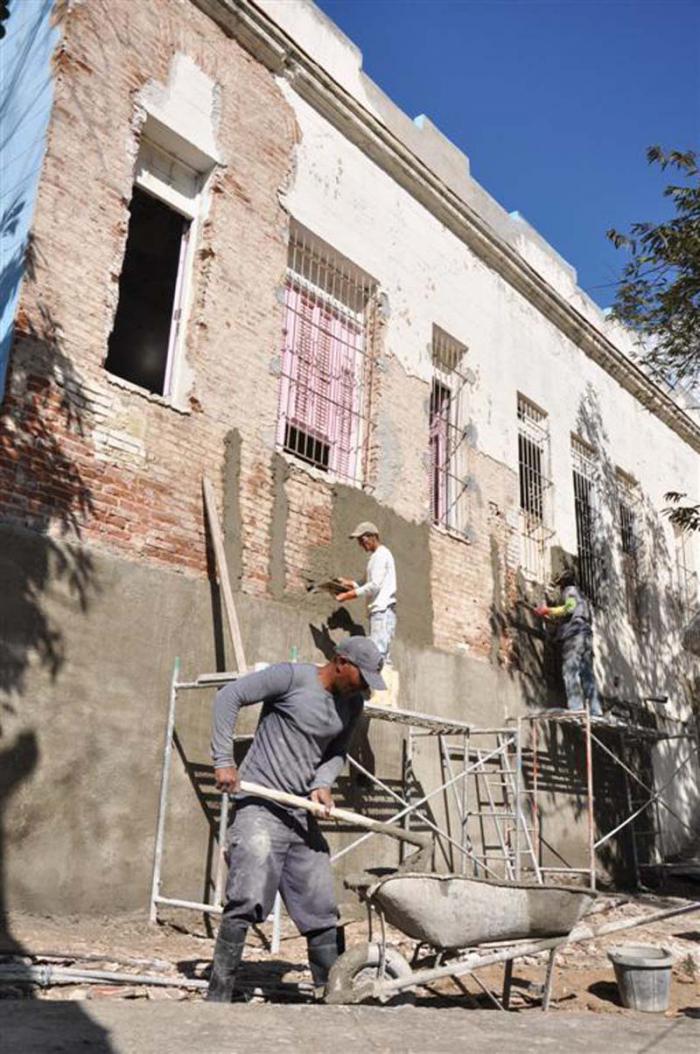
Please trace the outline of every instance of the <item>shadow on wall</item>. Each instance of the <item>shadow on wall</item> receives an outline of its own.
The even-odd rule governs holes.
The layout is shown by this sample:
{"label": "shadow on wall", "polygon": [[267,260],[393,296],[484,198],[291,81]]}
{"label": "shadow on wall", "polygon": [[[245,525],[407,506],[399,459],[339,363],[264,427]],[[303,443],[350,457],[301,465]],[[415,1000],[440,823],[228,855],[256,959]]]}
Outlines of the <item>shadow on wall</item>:
{"label": "shadow on wall", "polygon": [[[335,655],[335,648],[338,642],[346,636],[366,636],[366,631],[363,625],[355,621],[347,608],[337,608],[326,621],[317,626],[312,623],[309,624],[310,633],[315,646],[328,661]],[[331,631],[336,631],[335,636]]]}
{"label": "shadow on wall", "polygon": [[60,5],[51,0],[36,0],[32,3],[10,5],[10,18],[6,21],[7,36],[2,42],[3,88],[0,104],[0,153],[3,158],[2,196],[0,206],[0,259],[4,260],[0,276],[0,398],[2,397],[4,381],[12,340],[12,330],[21,283],[29,265],[30,231],[38,182],[45,149],[45,141],[53,93],[52,57],[59,37],[56,24],[60,17]]}
{"label": "shadow on wall", "polygon": [[[6,539],[0,551],[0,580],[6,601],[0,613],[0,689],[8,694],[22,693],[27,667],[35,658],[56,677],[65,661],[64,642],[60,627],[52,622],[41,599],[53,581],[63,581],[83,612],[87,611],[91,594],[97,590],[92,559],[81,544],[82,523],[94,510],[91,489],[71,451],[84,437],[84,417],[88,399],[72,364],[62,348],[60,332],[48,309],[38,306],[39,325],[25,323],[25,333],[17,335],[10,370],[9,382],[0,420],[0,477],[5,498],[0,528]],[[44,538],[41,547],[31,535],[38,533]]]}
{"label": "shadow on wall", "polygon": [[[5,76],[0,104],[1,150],[4,160],[3,206],[0,216],[0,397],[12,349],[14,359],[0,418],[0,596],[0,740],[0,847],[0,955],[19,972],[22,993],[32,995],[25,958],[37,949],[24,949],[9,931],[6,897],[6,820],[24,783],[31,778],[41,758],[37,732],[25,724],[19,707],[29,666],[39,663],[56,679],[65,660],[62,633],[46,614],[44,598],[51,581],[64,578],[83,611],[87,608],[89,592],[94,586],[91,561],[80,547],[80,523],[91,507],[89,489],[59,432],[81,435],[84,394],[61,344],[58,330],[48,309],[39,307],[34,326],[25,323],[13,346],[13,323],[22,281],[35,282],[40,253],[30,230],[52,96],[50,61],[59,34],[53,27],[64,6],[51,0],[39,0],[32,4],[12,4],[2,47]],[[72,1049],[78,1043],[100,1054],[113,1052],[106,1031],[90,1019],[76,1003],[66,1004],[59,1026],[51,1025],[51,1034]],[[45,1003],[28,1003],[26,1018],[20,1011],[2,1033],[12,1049],[24,1049],[35,1035]],[[49,528],[58,529],[58,537],[49,537]]]}
{"label": "shadow on wall", "polygon": [[[589,385],[578,407],[575,431],[596,452],[595,571],[597,598],[595,609],[595,647],[604,707],[622,706],[628,722],[656,729],[663,723],[663,708],[657,710],[646,699],[668,695],[670,704],[693,704],[695,690],[690,664],[682,651],[680,633],[684,617],[673,588],[672,558],[658,511],[641,492],[632,498],[636,540],[630,552],[622,553],[620,510],[621,486],[619,468],[610,457],[608,436],[595,389]],[[531,612],[532,588],[521,579],[514,583],[511,607],[505,615],[494,606],[493,617],[499,627],[504,621],[511,639],[511,672],[519,676],[528,709],[565,706],[559,649],[553,637]],[[615,828],[631,813],[630,797],[635,806],[644,796],[643,788],[631,777],[628,785],[623,769],[612,760],[605,747],[624,761],[643,783],[654,787],[653,751],[657,769],[665,748],[626,737],[622,746],[618,732],[596,730],[604,745],[594,744],[595,808],[596,839]],[[581,820],[587,807],[583,737],[578,726],[549,724],[541,726],[541,749],[546,758],[540,783],[544,800],[551,809],[566,796],[574,821]],[[598,860],[615,882],[628,883],[633,874],[631,833],[629,825],[599,848]],[[684,766],[677,776],[672,795],[686,817],[686,836],[699,799],[693,765]],[[552,552],[552,573],[576,560],[557,549]],[[652,839],[637,838],[637,848],[641,862],[652,859]],[[647,808],[640,825],[647,830],[657,823]],[[549,594],[548,602],[559,599]]]}
{"label": "shadow on wall", "polygon": [[[21,948],[9,932],[6,903],[5,862],[6,820],[15,795],[36,769],[41,755],[36,731],[26,725],[21,706],[30,667],[38,665],[46,669],[53,680],[58,679],[66,657],[62,629],[46,611],[46,596],[53,585],[60,582],[84,613],[88,610],[91,596],[98,588],[91,559],[81,544],[81,526],[93,506],[90,487],[70,450],[83,439],[86,394],[62,346],[59,330],[48,309],[39,305],[36,326],[25,321],[15,340],[6,393],[0,418],[0,481],[3,497],[0,515],[0,658],[0,739],[10,740],[7,746],[0,745],[0,947],[20,952]],[[91,1022],[76,1005],[65,1025],[67,1039],[74,1035],[90,1039],[90,1049],[106,1053],[112,1050],[103,1030]],[[36,263],[32,260],[30,279],[34,277]]]}

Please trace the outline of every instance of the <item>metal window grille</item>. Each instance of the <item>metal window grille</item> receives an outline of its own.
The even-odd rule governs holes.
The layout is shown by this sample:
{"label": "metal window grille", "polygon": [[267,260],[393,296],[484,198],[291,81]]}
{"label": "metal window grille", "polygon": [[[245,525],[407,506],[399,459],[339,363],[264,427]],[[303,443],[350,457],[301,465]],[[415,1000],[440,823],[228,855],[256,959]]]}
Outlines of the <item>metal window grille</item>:
{"label": "metal window grille", "polygon": [[573,482],[578,558],[578,572],[579,584],[582,590],[593,603],[598,601],[594,528],[595,522],[597,466],[595,451],[578,437],[572,436],[571,447],[573,470]]}
{"label": "metal window grille", "polygon": [[366,478],[373,365],[373,326],[376,284],[350,263],[303,229],[295,227],[291,236],[284,294],[285,314],[282,345],[277,436],[278,448],[348,484],[361,485]]}
{"label": "metal window grille", "polygon": [[545,578],[545,565],[546,543],[549,532],[547,525],[550,481],[548,474],[549,451],[548,415],[522,396],[518,395],[517,407],[518,427],[518,445],[521,557],[521,565],[524,573],[542,583]]}
{"label": "metal window grille", "polygon": [[639,569],[640,539],[637,510],[638,494],[634,481],[624,473],[618,470],[617,474],[618,506],[618,522],[620,545],[622,556],[622,569],[628,614],[632,622],[636,623],[640,622],[639,597]]}
{"label": "metal window grille", "polygon": [[674,524],[673,526],[676,554],[676,561],[679,591],[681,602],[686,612],[691,613],[698,601],[698,573],[695,567],[692,549],[692,539],[687,532]]}
{"label": "metal window grille", "polygon": [[465,426],[467,415],[467,377],[463,363],[467,349],[439,328],[433,327],[432,355],[433,371],[429,420],[431,503],[432,522],[460,534],[467,534],[469,515],[468,501],[469,483],[468,446]]}

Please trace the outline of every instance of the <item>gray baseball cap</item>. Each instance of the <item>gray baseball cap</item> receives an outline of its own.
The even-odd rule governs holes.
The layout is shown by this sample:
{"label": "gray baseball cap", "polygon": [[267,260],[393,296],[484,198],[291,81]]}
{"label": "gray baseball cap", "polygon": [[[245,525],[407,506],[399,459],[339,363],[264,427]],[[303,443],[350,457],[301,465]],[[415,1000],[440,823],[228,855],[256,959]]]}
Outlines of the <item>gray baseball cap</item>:
{"label": "gray baseball cap", "polygon": [[336,647],[336,654],[346,659],[358,668],[368,687],[373,690],[386,690],[386,684],[380,673],[385,662],[376,645],[371,639],[361,636],[351,636],[340,642]]}
{"label": "gray baseball cap", "polygon": [[363,521],[358,524],[349,536],[351,538],[358,538],[364,535],[379,535],[379,529],[372,521]]}

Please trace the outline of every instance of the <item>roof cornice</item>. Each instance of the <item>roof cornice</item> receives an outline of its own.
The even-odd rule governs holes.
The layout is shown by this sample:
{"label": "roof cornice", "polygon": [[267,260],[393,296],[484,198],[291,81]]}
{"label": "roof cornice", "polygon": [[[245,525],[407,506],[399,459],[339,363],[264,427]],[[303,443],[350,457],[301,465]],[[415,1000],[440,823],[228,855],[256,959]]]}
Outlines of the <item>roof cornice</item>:
{"label": "roof cornice", "polygon": [[645,407],[677,433],[692,448],[700,453],[700,427],[626,355],[558,292],[467,203],[442,180],[371,112],[341,86],[265,13],[250,0],[190,0],[274,73],[284,76],[296,92],[424,206],[474,252],[529,301]]}

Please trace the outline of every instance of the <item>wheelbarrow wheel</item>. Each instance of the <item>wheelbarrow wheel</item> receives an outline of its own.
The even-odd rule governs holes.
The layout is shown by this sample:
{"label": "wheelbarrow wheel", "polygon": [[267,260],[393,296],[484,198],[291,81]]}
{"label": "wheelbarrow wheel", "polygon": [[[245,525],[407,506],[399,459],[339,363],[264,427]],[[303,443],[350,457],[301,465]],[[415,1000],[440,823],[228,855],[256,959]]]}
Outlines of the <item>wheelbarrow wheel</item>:
{"label": "wheelbarrow wheel", "polygon": [[[330,972],[326,989],[325,1002],[332,1004],[353,1004],[362,1002],[373,997],[373,984],[379,978],[380,958],[380,945],[376,943],[358,945],[352,948],[339,957]],[[410,977],[412,973],[410,965],[399,952],[387,947],[384,977],[389,980]],[[410,997],[406,991],[385,998],[379,997],[381,1002],[395,1002],[406,1001]]]}

